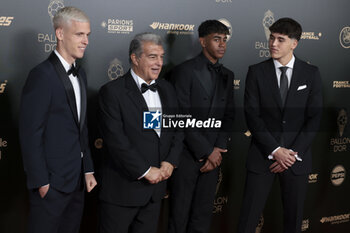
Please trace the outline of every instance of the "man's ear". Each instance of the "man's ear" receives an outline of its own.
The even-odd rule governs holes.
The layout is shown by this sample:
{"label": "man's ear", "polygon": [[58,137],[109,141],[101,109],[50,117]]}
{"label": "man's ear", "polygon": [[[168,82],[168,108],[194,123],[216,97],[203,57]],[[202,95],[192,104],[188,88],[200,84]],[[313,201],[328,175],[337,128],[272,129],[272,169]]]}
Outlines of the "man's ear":
{"label": "man's ear", "polygon": [[206,47],[206,42],[204,37],[200,37],[199,40],[200,43],[203,49],[204,48]]}
{"label": "man's ear", "polygon": [[294,39],[293,38],[292,47],[293,51],[297,46],[298,44],[298,40]]}
{"label": "man's ear", "polygon": [[131,60],[134,65],[138,66],[138,59],[135,53],[132,53],[130,56]]}
{"label": "man's ear", "polygon": [[60,27],[56,29],[55,32],[56,38],[59,40],[63,40],[63,28]]}

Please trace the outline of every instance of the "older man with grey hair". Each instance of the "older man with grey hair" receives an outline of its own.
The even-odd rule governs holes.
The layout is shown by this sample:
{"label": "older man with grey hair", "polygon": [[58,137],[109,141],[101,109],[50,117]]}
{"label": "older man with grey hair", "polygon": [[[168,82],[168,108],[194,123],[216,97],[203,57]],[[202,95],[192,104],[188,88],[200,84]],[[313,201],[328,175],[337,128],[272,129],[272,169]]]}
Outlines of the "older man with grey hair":
{"label": "older man with grey hair", "polygon": [[90,25],[88,17],[80,10],[74,7],[65,7],[57,12],[53,19],[54,28],[57,39],[57,46],[48,59],[31,70],[23,90],[21,101],[19,127],[19,131],[24,167],[27,177],[27,185],[29,190],[30,208],[28,232],[33,233],[78,233],[84,205],[84,188],[89,192],[97,185],[93,173],[93,165],[88,144],[88,132],[86,120],[86,104],[87,100],[86,93],[87,81],[85,72],[81,69],[76,68],[76,59],[82,58],[88,43],[88,37],[90,33]]}
{"label": "older man with grey hair", "polygon": [[[182,134],[171,128],[162,128],[160,119],[162,114],[172,115],[177,113],[177,103],[175,91],[170,83],[158,78],[163,64],[164,51],[160,37],[154,34],[144,33],[135,36],[131,42],[129,50],[131,69],[123,76],[103,86],[100,91],[99,103],[100,107],[99,118],[99,127],[105,146],[105,152],[102,173],[100,199],[100,233],[108,233],[116,232],[121,233],[152,233],[156,232],[161,200],[165,196],[166,182],[179,162],[179,156],[182,150]],[[148,124],[144,125],[149,120]]]}

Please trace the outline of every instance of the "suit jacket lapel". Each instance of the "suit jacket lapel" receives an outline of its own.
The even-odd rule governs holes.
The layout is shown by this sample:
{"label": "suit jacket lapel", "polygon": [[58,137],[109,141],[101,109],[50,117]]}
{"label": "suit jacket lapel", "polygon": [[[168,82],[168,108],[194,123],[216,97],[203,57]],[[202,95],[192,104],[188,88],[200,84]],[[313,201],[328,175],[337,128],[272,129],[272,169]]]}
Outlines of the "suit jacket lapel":
{"label": "suit jacket lapel", "polygon": [[281,96],[280,93],[278,84],[277,79],[275,68],[274,64],[272,59],[269,59],[264,68],[264,76],[267,80],[271,92],[273,96],[273,98],[280,109],[281,110],[283,109]]}
{"label": "suit jacket lapel", "polygon": [[[162,112],[161,110],[162,115],[165,114],[169,114],[169,109],[167,108],[168,104],[168,100],[166,95],[165,93],[166,91],[164,87],[160,81],[156,80],[158,87],[158,89],[157,89],[160,99],[162,107]],[[165,130],[162,126],[161,131],[160,139],[162,140],[166,139],[168,134],[165,133]]]}
{"label": "suit jacket lapel", "polygon": [[86,88],[85,84],[83,80],[82,74],[79,71],[78,77],[77,77],[79,81],[81,96],[81,101],[80,124],[80,131],[82,131],[84,126],[86,113],[87,101]]}
{"label": "suit jacket lapel", "polygon": [[49,58],[49,60],[53,65],[56,71],[64,86],[68,102],[70,107],[75,121],[77,125],[79,125],[76,103],[73,86],[72,85],[66,72],[58,57],[56,56],[54,52],[52,52]]}
{"label": "suit jacket lapel", "polygon": [[126,75],[127,75],[125,82],[125,86],[127,89],[127,94],[132,101],[135,105],[138,110],[143,113],[144,110],[145,112],[148,108],[146,103],[142,95],[142,94],[137,86],[137,85],[133,79],[132,75],[131,77],[130,69]]}
{"label": "suit jacket lapel", "polygon": [[224,88],[232,88],[232,84],[228,84],[227,86],[228,74],[224,73],[222,73],[217,76],[217,77],[214,95],[212,100],[210,109],[209,114],[209,116],[212,116],[216,110],[216,108],[220,106],[220,102],[222,98],[223,95],[221,94],[226,93]]}
{"label": "suit jacket lapel", "polygon": [[302,71],[301,63],[299,59],[297,58],[295,58],[292,75],[290,87],[289,88],[285,106],[290,106],[291,102],[292,100],[293,102],[293,97],[296,93],[297,91],[297,87],[302,84],[305,84],[300,82],[302,82],[302,80],[303,76],[301,75]]}
{"label": "suit jacket lapel", "polygon": [[207,62],[205,61],[204,63],[202,60],[204,55],[198,55],[196,60],[196,64],[193,71],[195,75],[195,78],[197,78],[202,87],[205,91],[209,98],[211,91],[209,88],[212,84],[213,83],[207,83],[212,81],[210,80],[208,80],[205,76],[207,75],[203,72],[206,72],[207,67],[206,66]]}

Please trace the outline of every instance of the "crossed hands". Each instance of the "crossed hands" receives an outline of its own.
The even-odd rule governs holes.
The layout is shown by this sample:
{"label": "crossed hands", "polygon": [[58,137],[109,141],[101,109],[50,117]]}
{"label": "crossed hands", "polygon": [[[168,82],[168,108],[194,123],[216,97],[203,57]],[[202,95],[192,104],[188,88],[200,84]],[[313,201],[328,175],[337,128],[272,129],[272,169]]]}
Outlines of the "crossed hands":
{"label": "crossed hands", "polygon": [[156,184],[164,180],[166,180],[171,176],[174,169],[174,167],[171,163],[164,161],[162,162],[161,163],[161,167],[159,168],[155,167],[151,167],[149,171],[144,177],[146,179],[152,184]]}
{"label": "crossed hands", "polygon": [[222,157],[221,153],[227,152],[227,149],[223,149],[216,147],[215,146],[213,152],[209,155],[205,163],[200,169],[201,172],[203,173],[208,172],[214,169],[220,165],[222,161]]}
{"label": "crossed hands", "polygon": [[278,173],[282,172],[290,167],[294,164],[296,160],[295,155],[298,153],[282,147],[281,147],[273,154],[274,160],[276,160],[269,168],[272,173]]}

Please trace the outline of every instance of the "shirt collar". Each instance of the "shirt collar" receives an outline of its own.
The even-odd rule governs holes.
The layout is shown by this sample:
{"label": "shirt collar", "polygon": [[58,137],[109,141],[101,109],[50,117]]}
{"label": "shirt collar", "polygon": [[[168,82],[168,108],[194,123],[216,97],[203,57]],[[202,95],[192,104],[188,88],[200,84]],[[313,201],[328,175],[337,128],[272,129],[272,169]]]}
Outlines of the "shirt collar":
{"label": "shirt collar", "polygon": [[[54,51],[57,56],[61,62],[66,72],[68,72],[68,71],[71,67],[71,66],[59,53],[56,49]],[[75,65],[75,61],[73,64]]]}
{"label": "shirt collar", "polygon": [[129,70],[131,70],[131,74],[139,89],[140,91],[141,89],[141,85],[144,83],[148,85],[152,85],[151,84],[155,83],[155,80],[152,80],[150,84],[148,84],[145,80],[140,77],[134,72],[132,68]]}
{"label": "shirt collar", "polygon": [[[293,69],[295,60],[295,56],[293,55],[291,60],[289,61],[287,65],[284,65],[287,67]],[[279,62],[277,60],[273,59],[274,64],[276,69],[280,69],[278,68],[283,67],[283,65]]]}

